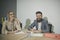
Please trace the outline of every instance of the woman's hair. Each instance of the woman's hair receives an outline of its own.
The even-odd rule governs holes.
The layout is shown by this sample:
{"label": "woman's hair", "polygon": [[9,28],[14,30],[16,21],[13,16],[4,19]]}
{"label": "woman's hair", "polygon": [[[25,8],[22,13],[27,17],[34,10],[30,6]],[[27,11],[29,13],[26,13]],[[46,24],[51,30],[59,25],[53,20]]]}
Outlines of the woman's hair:
{"label": "woman's hair", "polygon": [[9,11],[7,14],[7,20],[10,20],[9,15],[10,17],[10,12],[13,12],[14,18],[15,16],[13,11]]}

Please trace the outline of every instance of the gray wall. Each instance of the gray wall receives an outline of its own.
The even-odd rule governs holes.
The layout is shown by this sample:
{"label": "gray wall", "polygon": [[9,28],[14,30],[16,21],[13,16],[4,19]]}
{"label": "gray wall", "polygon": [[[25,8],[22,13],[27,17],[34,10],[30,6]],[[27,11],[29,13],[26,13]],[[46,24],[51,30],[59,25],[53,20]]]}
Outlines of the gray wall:
{"label": "gray wall", "polygon": [[0,34],[1,32],[2,27],[1,24],[2,22],[1,21],[2,17],[6,17],[7,16],[7,12],[10,10],[14,11],[16,16],[16,2],[18,1],[14,0],[0,0]]}
{"label": "gray wall", "polygon": [[16,14],[16,0],[0,0],[0,23],[1,21],[1,17],[5,17],[6,16],[8,11],[11,10],[15,12],[15,16]]}
{"label": "gray wall", "polygon": [[31,24],[34,20],[35,18],[36,20],[35,13],[37,11],[41,11],[43,13],[43,17],[48,17],[48,21],[54,26],[54,31],[55,33],[59,33],[60,35],[60,30],[59,32],[60,28],[60,17],[59,19],[60,15],[60,0],[17,0],[17,18],[20,19],[23,25],[24,28],[26,21],[27,17],[28,18],[31,20]]}

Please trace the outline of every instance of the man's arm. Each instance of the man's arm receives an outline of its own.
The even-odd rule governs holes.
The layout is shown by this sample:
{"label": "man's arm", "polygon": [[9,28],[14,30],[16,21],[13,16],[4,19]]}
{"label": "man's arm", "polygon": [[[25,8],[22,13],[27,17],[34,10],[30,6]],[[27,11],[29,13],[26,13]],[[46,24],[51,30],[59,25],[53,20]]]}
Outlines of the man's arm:
{"label": "man's arm", "polygon": [[28,27],[28,30],[34,29],[33,28],[35,25],[35,21]]}
{"label": "man's arm", "polygon": [[45,20],[44,23],[44,27],[47,28],[42,31],[44,32],[49,32],[48,22]]}

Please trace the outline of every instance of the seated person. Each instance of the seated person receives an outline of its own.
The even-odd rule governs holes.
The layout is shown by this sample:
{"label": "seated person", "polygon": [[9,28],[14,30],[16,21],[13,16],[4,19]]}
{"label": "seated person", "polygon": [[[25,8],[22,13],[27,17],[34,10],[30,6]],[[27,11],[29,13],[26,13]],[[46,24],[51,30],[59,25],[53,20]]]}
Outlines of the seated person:
{"label": "seated person", "polygon": [[20,22],[15,16],[13,12],[14,11],[9,11],[7,15],[8,19],[7,17],[7,20],[3,22],[2,33],[3,34],[12,34],[16,32],[21,30],[20,26]]}
{"label": "seated person", "polygon": [[34,20],[34,21],[28,28],[28,30],[35,32],[40,32],[44,33],[49,32],[48,23],[47,21],[42,18],[42,12],[38,11],[36,13],[36,20]]}

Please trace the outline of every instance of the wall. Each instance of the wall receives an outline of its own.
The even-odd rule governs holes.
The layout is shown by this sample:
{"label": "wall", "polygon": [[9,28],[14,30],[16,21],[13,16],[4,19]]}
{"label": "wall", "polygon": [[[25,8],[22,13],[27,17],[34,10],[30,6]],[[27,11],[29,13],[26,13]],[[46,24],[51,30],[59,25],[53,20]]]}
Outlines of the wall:
{"label": "wall", "polygon": [[46,17],[44,16],[48,17],[48,21],[54,25],[54,32],[56,33],[60,33],[59,29],[60,31],[60,17],[59,19],[60,15],[60,0],[17,0],[17,16],[19,20],[23,23],[23,28],[25,25],[26,19],[30,18],[29,19],[31,20],[31,24],[35,18],[35,12],[37,11],[41,11],[43,13],[43,17]]}
{"label": "wall", "polygon": [[0,23],[1,21],[1,17],[6,17],[6,16],[8,12],[9,10],[10,12],[10,10],[15,12],[15,16],[16,14],[16,2],[18,1],[14,0],[0,0]]}
{"label": "wall", "polygon": [[6,17],[8,12],[9,10],[10,12],[10,10],[15,12],[15,16],[16,14],[16,8],[17,4],[15,3],[18,1],[14,0],[0,0],[0,32],[1,34],[2,24],[1,26],[2,22],[2,17]]}

